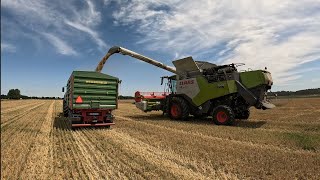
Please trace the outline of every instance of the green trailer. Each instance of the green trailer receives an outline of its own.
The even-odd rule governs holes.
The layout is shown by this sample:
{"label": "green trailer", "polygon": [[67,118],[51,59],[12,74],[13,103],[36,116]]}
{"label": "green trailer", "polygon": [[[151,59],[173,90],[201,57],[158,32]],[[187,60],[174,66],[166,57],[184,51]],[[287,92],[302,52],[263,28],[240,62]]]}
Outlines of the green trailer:
{"label": "green trailer", "polygon": [[107,126],[114,125],[113,121],[114,119],[112,111],[118,108],[118,87],[119,79],[115,77],[105,74],[99,72],[89,71],[73,71],[69,79],[66,87],[63,87],[63,93],[66,90],[63,101],[63,112],[65,117],[68,117],[71,127],[94,126]]}

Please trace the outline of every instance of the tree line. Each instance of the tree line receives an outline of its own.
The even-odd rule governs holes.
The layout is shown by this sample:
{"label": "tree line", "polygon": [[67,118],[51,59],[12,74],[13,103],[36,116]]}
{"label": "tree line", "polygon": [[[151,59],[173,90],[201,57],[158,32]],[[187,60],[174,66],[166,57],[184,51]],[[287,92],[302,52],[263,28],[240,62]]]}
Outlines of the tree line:
{"label": "tree line", "polygon": [[295,91],[280,91],[274,92],[272,93],[268,92],[268,96],[273,96],[275,94],[278,96],[307,96],[316,95],[320,95],[320,88],[314,88],[312,89],[307,89]]}
{"label": "tree line", "polygon": [[10,89],[7,94],[8,95],[3,94],[1,95],[1,99],[63,99],[59,97],[55,97],[41,96],[42,97],[35,96],[31,96],[21,95],[21,93],[19,89]]}
{"label": "tree line", "polygon": [[134,99],[134,97],[130,96],[126,96],[120,95],[119,94],[118,99]]}

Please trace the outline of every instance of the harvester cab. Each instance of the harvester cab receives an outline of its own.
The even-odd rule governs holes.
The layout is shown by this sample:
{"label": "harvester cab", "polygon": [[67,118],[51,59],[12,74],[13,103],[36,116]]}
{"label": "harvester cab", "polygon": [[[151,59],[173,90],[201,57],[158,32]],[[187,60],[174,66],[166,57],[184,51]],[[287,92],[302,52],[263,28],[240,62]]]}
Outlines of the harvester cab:
{"label": "harvester cab", "polygon": [[265,70],[253,70],[240,72],[236,69],[244,63],[233,64],[217,65],[209,62],[201,61],[194,61],[192,57],[188,57],[173,61],[175,68],[171,67],[145,56],[121,47],[115,46],[110,49],[97,66],[96,71],[100,72],[108,58],[115,53],[119,53],[123,55],[128,55],[139,60],[146,62],[173,73],[175,75],[161,77],[161,85],[166,78],[167,80],[167,88],[162,92],[135,92],[136,107],[145,112],[159,110],[173,119],[187,119],[190,114],[196,117],[203,117],[212,116],[213,120],[216,124],[223,125],[231,124],[236,119],[248,119],[250,113],[249,108],[253,106],[258,109],[270,109],[276,107],[266,99],[266,93],[271,87],[273,83],[271,73]]}

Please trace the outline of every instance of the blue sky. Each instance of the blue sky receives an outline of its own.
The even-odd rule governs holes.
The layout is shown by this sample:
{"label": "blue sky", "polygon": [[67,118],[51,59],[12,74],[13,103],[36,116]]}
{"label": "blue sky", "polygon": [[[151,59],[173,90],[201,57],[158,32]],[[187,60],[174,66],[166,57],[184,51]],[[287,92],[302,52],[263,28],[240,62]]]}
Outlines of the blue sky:
{"label": "blue sky", "polygon": [[[115,1],[111,0],[58,0],[54,1],[44,0],[1,0],[1,94],[6,94],[11,88],[19,88],[23,94],[33,96],[62,96],[61,87],[65,85],[68,78],[73,70],[94,70],[97,64],[111,46],[118,45],[145,55],[172,66],[170,61],[187,56],[192,56],[197,60],[205,60],[219,64],[237,62],[247,63],[244,69],[263,69],[266,65],[274,78],[273,91],[280,90],[295,90],[320,87],[320,0],[285,0],[281,1],[275,0],[258,1],[254,0],[198,1],[188,0],[184,1],[166,0],[138,0],[134,1],[124,0]],[[145,91],[161,91],[160,77],[170,73],[150,65],[122,55],[114,55],[109,59],[102,72],[121,78],[122,82],[120,92],[124,95],[132,95],[136,90]]]}

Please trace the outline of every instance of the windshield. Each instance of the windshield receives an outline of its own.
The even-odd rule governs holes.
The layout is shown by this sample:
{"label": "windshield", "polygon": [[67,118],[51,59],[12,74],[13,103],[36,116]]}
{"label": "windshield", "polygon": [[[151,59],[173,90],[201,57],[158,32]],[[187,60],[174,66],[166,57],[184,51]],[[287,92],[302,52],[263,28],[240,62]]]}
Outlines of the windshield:
{"label": "windshield", "polygon": [[176,93],[176,85],[177,81],[175,80],[171,80],[171,85],[170,89],[172,93]]}

